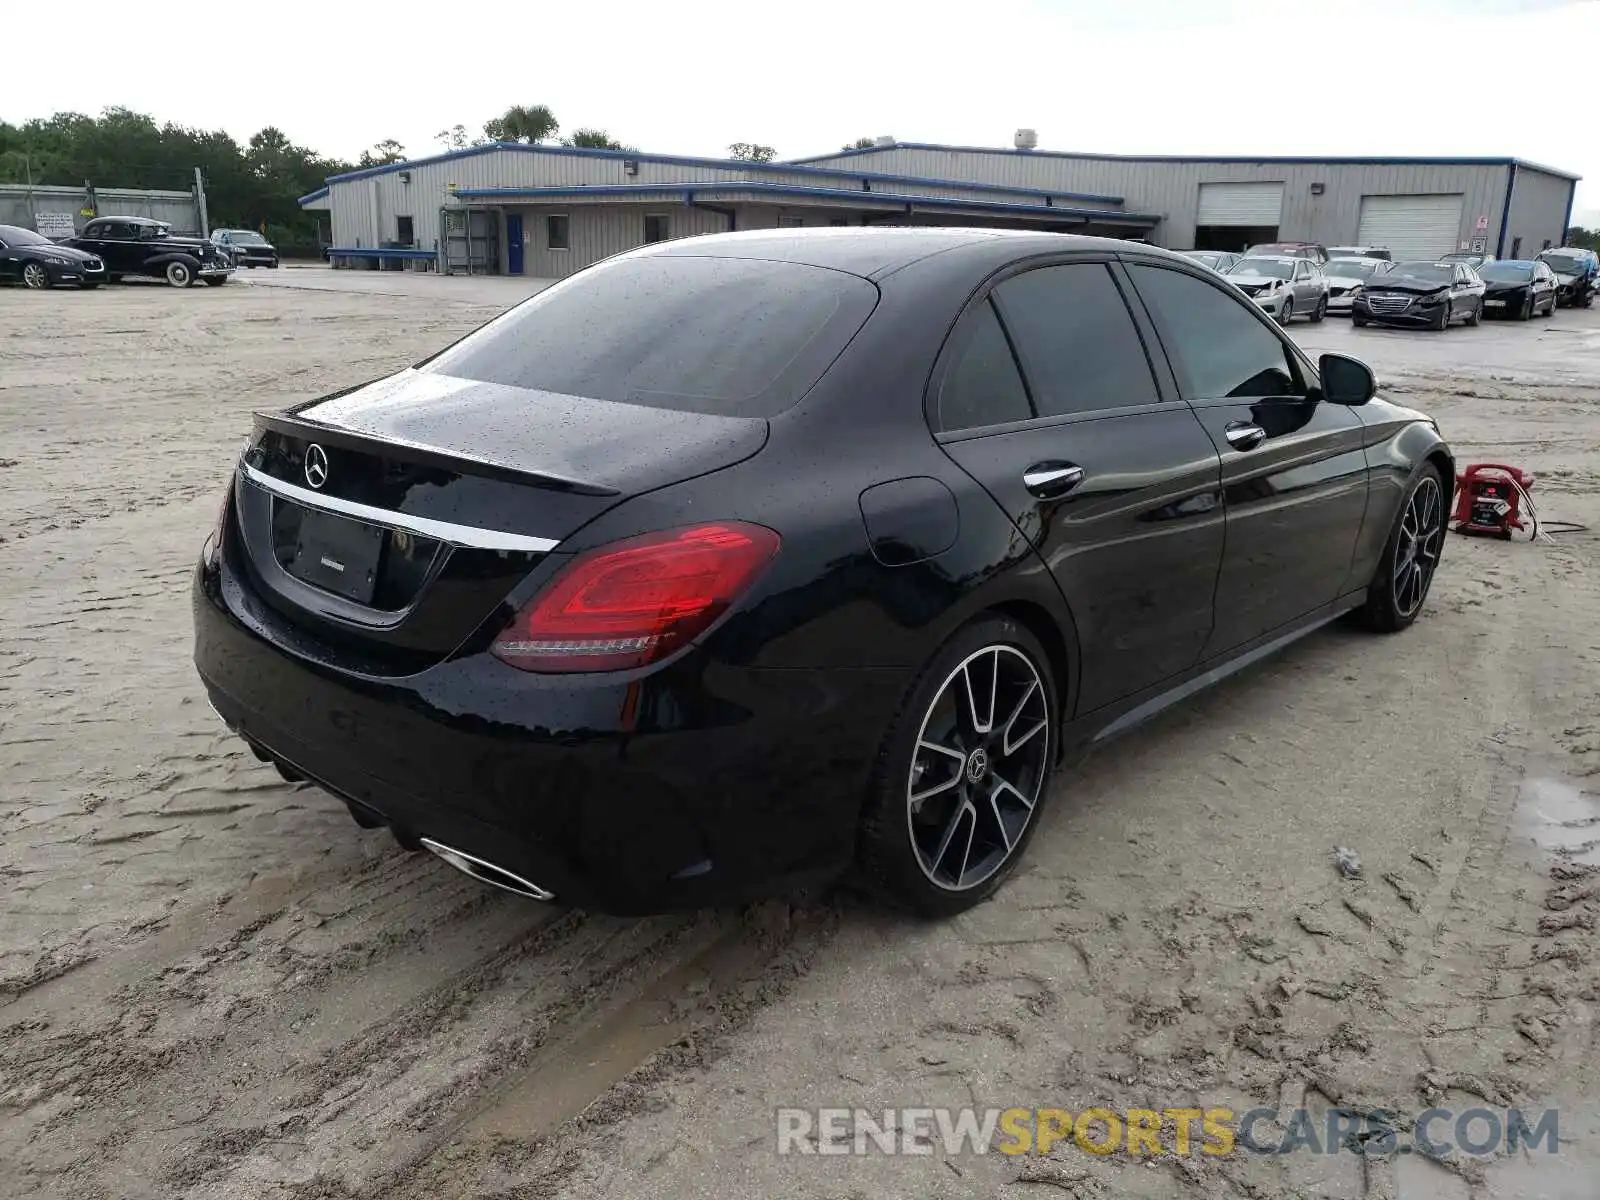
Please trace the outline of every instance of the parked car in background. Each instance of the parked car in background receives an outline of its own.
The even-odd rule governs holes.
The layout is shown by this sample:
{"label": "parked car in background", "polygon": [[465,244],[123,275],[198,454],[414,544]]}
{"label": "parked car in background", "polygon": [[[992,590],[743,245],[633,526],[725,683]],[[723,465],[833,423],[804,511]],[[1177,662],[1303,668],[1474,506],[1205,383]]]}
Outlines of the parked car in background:
{"label": "parked car in background", "polygon": [[279,258],[276,248],[260,234],[252,230],[234,229],[214,230],[210,238],[214,244],[226,250],[235,265],[251,268],[260,267],[278,268]]}
{"label": "parked car in background", "polygon": [[206,239],[173,235],[169,224],[145,218],[120,216],[96,218],[88,222],[81,233],[66,243],[97,256],[104,262],[108,281],[116,282],[125,277],[140,276],[161,279],[176,287],[188,287],[198,279],[213,287],[225,283],[234,268],[231,259]]}
{"label": "parked car in background", "polygon": [[1496,261],[1495,255],[1483,252],[1473,251],[1458,251],[1442,255],[1438,261],[1445,262],[1461,263],[1467,265],[1475,270],[1488,262]]}
{"label": "parked car in background", "polygon": [[1464,263],[1432,260],[1399,262],[1367,284],[1353,302],[1351,319],[1357,328],[1371,323],[1427,327],[1443,331],[1453,320],[1476,326],[1481,321],[1484,309],[1485,282]]}
{"label": "parked car in background", "polygon": [[68,284],[87,289],[96,287],[107,277],[101,259],[93,253],[68,245],[58,244],[38,233],[21,227],[0,225],[0,281],[21,283],[32,290]]}
{"label": "parked car in background", "polygon": [[1545,262],[1521,260],[1498,260],[1486,264],[1477,272],[1486,284],[1484,303],[1486,316],[1506,316],[1526,321],[1535,314],[1551,316],[1558,304],[1558,281],[1552,269]]}
{"label": "parked car in background", "polygon": [[1326,248],[1330,260],[1340,258],[1360,258],[1392,261],[1393,256],[1389,248],[1372,246],[1334,246]]}
{"label": "parked car in background", "polygon": [[1573,247],[1547,249],[1537,256],[1537,260],[1545,263],[1556,275],[1558,283],[1558,303],[1564,307],[1590,307],[1600,283],[1600,264],[1594,251]]}
{"label": "parked car in background", "polygon": [[1217,251],[1190,250],[1181,252],[1187,257],[1204,265],[1221,274],[1226,274],[1242,257],[1237,253]]}
{"label": "parked car in background", "polygon": [[1326,248],[1320,244],[1305,242],[1280,242],[1250,246],[1245,253],[1246,257],[1261,256],[1307,258],[1321,263],[1327,261],[1330,256]]}
{"label": "parked car in background", "polygon": [[193,571],[194,662],[214,709],[255,754],[476,879],[536,899],[631,914],[728,902],[834,878],[855,862],[870,886],[923,913],[952,916],[995,893],[1028,849],[1060,764],[1348,612],[1385,634],[1406,629],[1424,605],[1443,547],[1454,459],[1431,419],[1380,397],[1370,368],[1338,353],[1313,360],[1214,273],[1173,253],[1102,239],[1009,231],[853,229],[751,231],[643,246],[576,273],[418,364],[367,385],[255,417]]}
{"label": "parked car in background", "polygon": [[1282,256],[1246,255],[1228,271],[1227,278],[1281,324],[1285,325],[1296,316],[1306,316],[1314,323],[1323,320],[1329,305],[1329,282],[1318,263],[1310,259]]}
{"label": "parked car in background", "polygon": [[1329,285],[1328,312],[1349,315],[1354,300],[1369,280],[1389,270],[1392,264],[1386,259],[1354,257],[1333,257],[1322,267]]}

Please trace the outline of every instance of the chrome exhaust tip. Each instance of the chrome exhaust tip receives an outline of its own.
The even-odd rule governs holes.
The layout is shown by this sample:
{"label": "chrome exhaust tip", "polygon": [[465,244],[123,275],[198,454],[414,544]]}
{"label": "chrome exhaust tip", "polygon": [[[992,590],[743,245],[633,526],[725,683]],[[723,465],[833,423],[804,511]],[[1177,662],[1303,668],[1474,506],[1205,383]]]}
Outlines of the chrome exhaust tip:
{"label": "chrome exhaust tip", "polygon": [[421,846],[458,870],[484,883],[539,901],[553,901],[554,894],[503,868],[428,838],[419,838]]}

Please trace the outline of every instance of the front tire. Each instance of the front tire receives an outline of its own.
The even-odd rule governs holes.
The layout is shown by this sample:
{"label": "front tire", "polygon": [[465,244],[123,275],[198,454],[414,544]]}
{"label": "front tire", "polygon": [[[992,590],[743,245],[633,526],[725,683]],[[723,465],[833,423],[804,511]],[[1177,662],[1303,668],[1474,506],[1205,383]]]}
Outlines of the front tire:
{"label": "front tire", "polygon": [[1364,328],[1368,326],[1369,322],[1367,318],[1352,313],[1352,323],[1355,328]]}
{"label": "front tire", "polygon": [[1281,305],[1279,315],[1279,324],[1284,327],[1288,326],[1293,317],[1294,307],[1292,298],[1286,297]]}
{"label": "front tire", "polygon": [[1310,322],[1314,324],[1322,322],[1327,315],[1328,301],[1326,296],[1320,298],[1316,307],[1310,317]]}
{"label": "front tire", "polygon": [[1038,823],[1037,816],[1046,799],[1055,757],[1057,692],[1048,657],[1032,633],[1013,618],[983,617],[958,632],[940,648],[914,684],[884,739],[860,826],[859,866],[870,885],[890,899],[929,916],[949,916],[965,911],[994,893],[1017,864]]}
{"label": "front tire", "polygon": [[1531,296],[1525,300],[1516,318],[1520,321],[1528,321],[1533,314],[1533,304]]}
{"label": "front tire", "polygon": [[208,277],[204,279],[204,283],[208,286],[213,287],[218,287],[228,282],[227,276],[219,276],[217,277]]}
{"label": "front tire", "polygon": [[48,269],[43,263],[30,262],[23,265],[22,280],[25,287],[35,290],[43,290],[50,288],[50,279]]}
{"label": "front tire", "polygon": [[178,288],[187,288],[193,283],[193,273],[186,263],[175,261],[167,265],[164,272],[165,278],[169,285]]}
{"label": "front tire", "polygon": [[1449,302],[1443,310],[1432,327],[1435,331],[1443,331],[1447,329],[1453,317],[1453,306]]}
{"label": "front tire", "polygon": [[1483,309],[1482,301],[1478,301],[1474,306],[1471,312],[1464,322],[1468,327],[1475,327],[1481,324]]}
{"label": "front tire", "polygon": [[100,286],[100,281],[95,280],[93,281],[81,281],[79,286],[81,290],[94,290]]}
{"label": "front tire", "polygon": [[1548,305],[1540,315],[1546,317],[1550,317],[1554,315],[1556,307],[1556,300],[1553,294]]}
{"label": "front tire", "polygon": [[1436,466],[1426,463],[1406,493],[1363,606],[1358,611],[1364,624],[1377,632],[1394,633],[1409,627],[1415,620],[1427,596],[1442,550],[1446,526],[1446,503],[1443,480]]}

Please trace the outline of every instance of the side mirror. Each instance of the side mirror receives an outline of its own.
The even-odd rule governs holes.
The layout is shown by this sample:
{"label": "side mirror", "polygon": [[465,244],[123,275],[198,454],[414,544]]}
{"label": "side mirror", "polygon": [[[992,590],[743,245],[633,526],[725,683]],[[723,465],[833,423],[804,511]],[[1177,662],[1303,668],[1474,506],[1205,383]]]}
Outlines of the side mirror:
{"label": "side mirror", "polygon": [[1318,366],[1321,379],[1323,398],[1331,403],[1354,407],[1364,405],[1376,394],[1377,381],[1371,369],[1358,359],[1335,353],[1325,353],[1320,357]]}

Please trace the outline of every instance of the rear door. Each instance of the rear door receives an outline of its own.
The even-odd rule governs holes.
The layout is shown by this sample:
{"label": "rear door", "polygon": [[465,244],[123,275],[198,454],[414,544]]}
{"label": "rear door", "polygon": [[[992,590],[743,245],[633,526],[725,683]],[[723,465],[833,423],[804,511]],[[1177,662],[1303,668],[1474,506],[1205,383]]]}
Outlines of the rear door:
{"label": "rear door", "polygon": [[1083,714],[1145,689],[1193,666],[1211,630],[1211,599],[1223,546],[1218,455],[1191,411],[1157,377],[1140,320],[1131,313],[1109,255],[1027,264],[1003,277],[969,308],[936,370],[932,411],[939,439],[950,456],[989,491],[1046,561],[1071,610],[1077,627],[1081,671],[1078,712]]}
{"label": "rear door", "polygon": [[1217,584],[1215,626],[1203,655],[1208,659],[1271,632],[1334,600],[1345,590],[1367,500],[1367,474],[1361,422],[1349,408],[1318,401],[1310,368],[1268,319],[1199,273],[1164,264],[1131,263],[1127,269],[1157,326],[1180,387],[1220,455],[1227,516],[1227,546]]}

